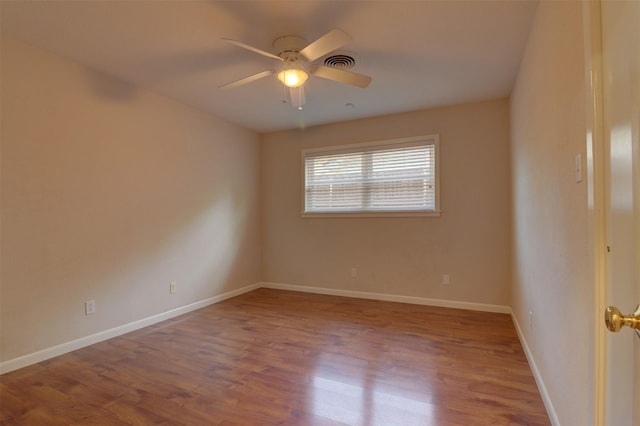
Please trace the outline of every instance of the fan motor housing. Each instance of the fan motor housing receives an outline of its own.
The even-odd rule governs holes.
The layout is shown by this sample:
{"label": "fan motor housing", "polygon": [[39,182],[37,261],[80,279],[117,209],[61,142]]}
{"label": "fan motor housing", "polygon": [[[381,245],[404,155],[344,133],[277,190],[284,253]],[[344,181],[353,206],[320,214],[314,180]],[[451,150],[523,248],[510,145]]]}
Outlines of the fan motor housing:
{"label": "fan motor housing", "polygon": [[286,35],[278,38],[274,40],[272,45],[276,55],[281,57],[288,56],[288,54],[296,54],[306,47],[309,43],[303,38],[298,36],[294,36]]}

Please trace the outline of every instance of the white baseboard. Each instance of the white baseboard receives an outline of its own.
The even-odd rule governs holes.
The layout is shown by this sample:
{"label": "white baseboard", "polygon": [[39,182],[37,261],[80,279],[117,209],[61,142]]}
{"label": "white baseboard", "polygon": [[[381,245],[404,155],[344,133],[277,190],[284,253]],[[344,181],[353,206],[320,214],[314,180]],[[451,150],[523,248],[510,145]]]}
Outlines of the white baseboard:
{"label": "white baseboard", "polygon": [[[238,289],[181,307],[120,326],[67,342],[0,363],[0,374],[6,373],[100,342],[146,327],[210,305],[262,287],[267,288],[321,294],[368,299],[452,308],[490,312],[511,314],[511,308],[508,306],[416,297],[368,292],[304,286],[269,282],[261,282]],[[533,363],[520,332],[519,333],[522,342],[533,369]],[[540,383],[538,374],[535,379]]]}
{"label": "white baseboard", "polygon": [[305,286],[270,282],[261,282],[234,290],[181,307],[120,326],[45,349],[0,363],[0,375],[100,342],[149,326],[260,288],[265,288],[367,299],[433,306],[489,312],[510,314],[539,390],[549,417],[554,426],[561,426],[552,402],[520,326],[517,320],[509,306],[426,298],[378,293]]}
{"label": "white baseboard", "polygon": [[274,289],[294,291],[339,296],[387,301],[452,308],[488,312],[511,314],[511,308],[508,306],[488,304],[483,304],[468,302],[407,296],[368,292],[315,287],[287,284],[267,282],[262,282],[261,287]]}
{"label": "white baseboard", "polygon": [[540,393],[548,415],[553,426],[560,426],[560,422],[541,375],[536,364],[532,353],[529,348],[523,332],[514,314],[512,313],[512,320],[514,324],[520,341],[531,369]]}
{"label": "white baseboard", "polygon": [[84,337],[67,342],[16,358],[5,361],[0,363],[0,374],[7,373],[78,349],[128,333],[181,315],[257,289],[261,287],[261,283],[256,283],[209,298],[184,306],[110,329],[106,330]]}

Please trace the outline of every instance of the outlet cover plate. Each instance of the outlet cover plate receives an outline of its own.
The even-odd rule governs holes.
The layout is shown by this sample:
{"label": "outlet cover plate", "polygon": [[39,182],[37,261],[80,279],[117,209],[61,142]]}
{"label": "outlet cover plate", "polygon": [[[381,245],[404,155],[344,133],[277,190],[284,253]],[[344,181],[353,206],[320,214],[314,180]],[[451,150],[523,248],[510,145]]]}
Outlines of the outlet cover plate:
{"label": "outlet cover plate", "polygon": [[87,300],[89,301],[85,301],[85,315],[91,315],[95,314],[96,310],[96,307],[95,300]]}

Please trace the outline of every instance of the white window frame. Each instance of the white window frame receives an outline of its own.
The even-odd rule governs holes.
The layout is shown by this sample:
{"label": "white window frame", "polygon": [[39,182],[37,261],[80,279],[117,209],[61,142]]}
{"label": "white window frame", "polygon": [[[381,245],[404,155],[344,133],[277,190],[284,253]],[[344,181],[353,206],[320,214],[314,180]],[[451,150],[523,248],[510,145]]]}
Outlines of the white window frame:
{"label": "white window frame", "polygon": [[[306,149],[301,150],[301,169],[302,173],[301,198],[301,216],[309,218],[322,217],[439,217],[441,213],[440,206],[440,185],[439,134],[385,140],[354,144]],[[389,148],[398,148],[424,145],[434,145],[435,183],[435,206],[434,210],[381,210],[369,211],[365,210],[320,212],[306,211],[306,158],[315,154],[321,154],[325,155],[356,152],[363,149],[370,150]]]}

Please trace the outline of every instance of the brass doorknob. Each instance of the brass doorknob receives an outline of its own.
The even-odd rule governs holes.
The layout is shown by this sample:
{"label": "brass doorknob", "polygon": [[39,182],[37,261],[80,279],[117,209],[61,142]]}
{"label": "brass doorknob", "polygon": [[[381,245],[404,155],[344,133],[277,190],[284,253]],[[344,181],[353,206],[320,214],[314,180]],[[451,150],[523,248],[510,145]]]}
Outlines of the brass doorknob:
{"label": "brass doorknob", "polygon": [[636,330],[636,332],[640,337],[640,305],[638,305],[634,313],[629,315],[623,315],[618,308],[611,306],[607,307],[605,311],[605,322],[608,329],[613,332],[618,332],[622,327],[627,326]]}

